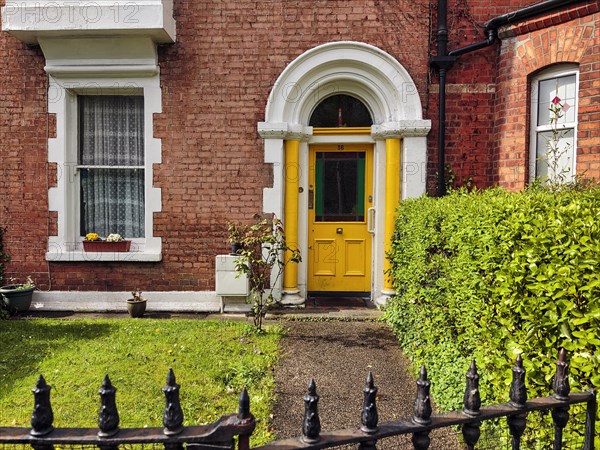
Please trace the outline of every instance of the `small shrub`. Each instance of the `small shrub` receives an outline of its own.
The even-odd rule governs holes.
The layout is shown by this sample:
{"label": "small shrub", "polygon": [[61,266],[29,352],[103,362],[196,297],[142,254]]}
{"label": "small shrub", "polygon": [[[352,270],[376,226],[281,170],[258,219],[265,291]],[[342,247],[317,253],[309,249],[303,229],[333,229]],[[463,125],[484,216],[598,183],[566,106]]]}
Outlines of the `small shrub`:
{"label": "small shrub", "polygon": [[236,272],[247,275],[250,287],[250,296],[248,300],[252,305],[252,311],[254,319],[254,324],[258,330],[262,332],[263,320],[268,310],[275,301],[273,293],[283,273],[285,265],[289,263],[298,263],[302,260],[298,249],[287,244],[281,221],[276,216],[271,220],[257,216],[257,222],[250,225],[240,225],[230,224],[228,228],[230,234],[229,241],[241,244],[235,264]]}

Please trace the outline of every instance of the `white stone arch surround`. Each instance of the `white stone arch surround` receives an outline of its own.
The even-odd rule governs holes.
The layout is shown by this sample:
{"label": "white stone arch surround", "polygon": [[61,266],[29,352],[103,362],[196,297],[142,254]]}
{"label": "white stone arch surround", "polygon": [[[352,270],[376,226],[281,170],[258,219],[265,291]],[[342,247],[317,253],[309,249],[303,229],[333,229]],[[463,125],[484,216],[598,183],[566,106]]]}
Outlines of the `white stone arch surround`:
{"label": "white stone arch surround", "polygon": [[289,124],[307,124],[309,115],[317,104],[328,96],[340,93],[349,93],[361,99],[372,111],[374,123],[379,124],[404,120],[418,120],[422,118],[421,102],[413,80],[404,67],[389,54],[373,46],[357,42],[342,41],[325,44],[309,50],[298,57],[281,73],[270,94],[265,115],[266,122],[285,122]]}
{"label": "white stone arch surround", "polygon": [[[285,139],[298,139],[302,141],[300,147],[300,190],[306,192],[308,169],[308,147],[310,143],[327,142],[369,142],[374,144],[374,203],[377,210],[373,252],[373,274],[372,299],[378,298],[383,288],[383,271],[384,253],[383,231],[385,195],[385,138],[402,138],[401,198],[420,196],[425,192],[426,172],[426,136],[431,126],[430,120],[422,120],[421,101],[414,82],[405,68],[389,54],[369,44],[350,41],[341,41],[320,45],[305,52],[289,64],[276,81],[269,95],[265,113],[265,121],[258,124],[259,135],[264,139],[265,153],[265,162],[273,164],[274,179],[273,186],[264,190],[263,211],[283,217],[285,177],[284,144]],[[318,104],[327,97],[338,94],[348,94],[362,101],[372,114],[373,124],[370,135],[314,136],[312,128],[308,126],[310,116]],[[298,243],[302,254],[307,255],[307,196],[299,192],[299,218]],[[305,259],[299,266],[298,286],[303,297],[305,293],[307,267]]]}

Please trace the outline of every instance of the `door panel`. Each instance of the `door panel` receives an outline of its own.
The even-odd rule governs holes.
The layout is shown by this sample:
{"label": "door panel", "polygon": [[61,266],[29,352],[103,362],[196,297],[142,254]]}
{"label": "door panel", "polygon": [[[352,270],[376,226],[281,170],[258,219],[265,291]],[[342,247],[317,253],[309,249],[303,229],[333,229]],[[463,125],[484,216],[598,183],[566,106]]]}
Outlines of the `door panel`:
{"label": "door panel", "polygon": [[315,253],[314,264],[314,274],[320,276],[331,276],[335,277],[336,273],[336,245],[335,240],[329,239],[315,239],[313,247]]}
{"label": "door panel", "polygon": [[345,276],[365,276],[366,272],[365,268],[366,264],[365,260],[366,254],[366,242],[362,239],[345,239],[345,270],[344,272]]}
{"label": "door panel", "polygon": [[371,287],[371,249],[372,241],[367,229],[366,211],[372,206],[372,158],[373,146],[368,144],[329,145],[314,145],[310,146],[309,197],[309,223],[308,290],[323,292],[369,292]]}

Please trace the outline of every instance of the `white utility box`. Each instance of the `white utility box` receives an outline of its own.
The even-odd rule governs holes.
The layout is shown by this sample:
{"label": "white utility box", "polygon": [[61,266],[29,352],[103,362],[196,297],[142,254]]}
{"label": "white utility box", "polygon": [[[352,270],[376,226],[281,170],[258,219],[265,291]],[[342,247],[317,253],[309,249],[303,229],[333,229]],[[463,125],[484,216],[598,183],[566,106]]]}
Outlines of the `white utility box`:
{"label": "white utility box", "polygon": [[216,258],[216,294],[221,298],[221,313],[226,312],[246,313],[251,310],[251,305],[247,304],[246,300],[249,294],[249,284],[246,274],[239,275],[235,268],[235,262],[238,256],[234,255],[218,255]]}
{"label": "white utility box", "polygon": [[234,255],[217,255],[216,260],[216,294],[220,296],[243,296],[245,297],[249,295],[249,285],[247,277],[244,273],[239,275],[235,268],[235,262],[238,256]]}

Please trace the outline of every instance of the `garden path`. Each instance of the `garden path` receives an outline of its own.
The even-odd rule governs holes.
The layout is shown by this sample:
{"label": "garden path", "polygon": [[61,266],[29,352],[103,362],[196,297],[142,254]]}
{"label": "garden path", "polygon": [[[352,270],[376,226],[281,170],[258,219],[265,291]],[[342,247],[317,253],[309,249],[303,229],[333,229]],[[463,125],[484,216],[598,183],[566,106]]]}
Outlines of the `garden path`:
{"label": "garden path", "polygon": [[[303,398],[311,378],[315,379],[319,397],[319,411],[322,430],[332,430],[359,426],[363,397],[363,390],[368,372],[372,371],[378,391],[377,402],[380,423],[412,417],[416,388],[415,380],[408,371],[409,363],[401,351],[397,341],[386,323],[375,321],[282,321],[287,330],[282,342],[282,358],[275,372],[277,398],[273,415],[273,425],[279,439],[301,435],[301,427],[304,410]],[[413,449],[409,436],[383,440],[378,445],[378,449]],[[436,444],[432,438],[432,449],[453,448],[447,444],[448,439],[443,439]]]}

